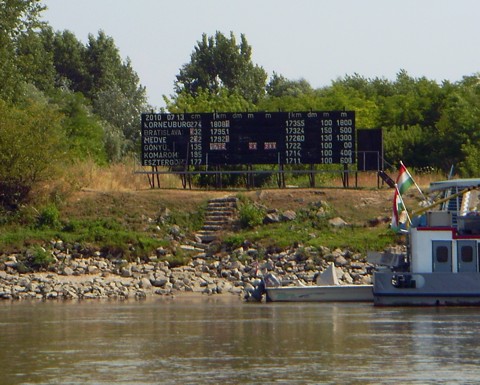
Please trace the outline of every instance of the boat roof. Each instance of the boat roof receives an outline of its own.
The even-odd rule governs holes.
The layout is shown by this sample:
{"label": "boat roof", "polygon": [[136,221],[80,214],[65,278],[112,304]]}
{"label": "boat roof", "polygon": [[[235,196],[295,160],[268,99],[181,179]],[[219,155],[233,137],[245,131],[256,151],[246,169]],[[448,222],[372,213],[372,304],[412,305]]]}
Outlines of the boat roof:
{"label": "boat roof", "polygon": [[446,190],[454,188],[461,189],[476,187],[480,187],[480,178],[471,178],[469,179],[454,179],[442,181],[432,182],[429,188],[430,191],[437,191]]}

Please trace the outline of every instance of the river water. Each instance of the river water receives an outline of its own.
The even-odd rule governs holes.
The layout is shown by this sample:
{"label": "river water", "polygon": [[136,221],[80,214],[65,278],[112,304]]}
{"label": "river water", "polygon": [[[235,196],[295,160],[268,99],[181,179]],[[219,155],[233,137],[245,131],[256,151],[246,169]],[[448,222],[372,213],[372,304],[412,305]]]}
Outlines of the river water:
{"label": "river water", "polygon": [[159,298],[139,301],[27,302],[0,302],[0,384],[399,384],[474,384],[480,381],[480,309],[473,308],[376,308],[369,304],[275,303],[244,303],[235,296],[225,295],[208,297],[180,296],[174,299]]}

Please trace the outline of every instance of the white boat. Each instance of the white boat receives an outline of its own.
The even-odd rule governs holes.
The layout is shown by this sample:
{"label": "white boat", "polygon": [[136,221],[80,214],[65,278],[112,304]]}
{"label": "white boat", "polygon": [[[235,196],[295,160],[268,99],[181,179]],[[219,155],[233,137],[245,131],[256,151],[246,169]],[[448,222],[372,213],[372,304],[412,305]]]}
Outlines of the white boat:
{"label": "white boat", "polygon": [[460,179],[431,183],[430,192],[441,192],[445,197],[412,216],[412,223],[407,232],[407,251],[403,254],[378,253],[369,255],[369,261],[384,267],[373,274],[373,295],[375,305],[385,306],[418,305],[480,305],[480,274],[479,270],[480,244],[480,215],[476,209],[479,202],[477,189],[480,185],[480,179]]}
{"label": "white boat", "polygon": [[267,302],[372,302],[373,298],[372,285],[361,285],[349,284],[345,285],[339,284],[334,265],[330,264],[326,270],[315,279],[316,284],[312,285],[308,285],[282,286],[278,278],[271,273],[267,274],[262,281],[261,285],[257,286],[256,291],[251,297],[259,301],[264,293]]}
{"label": "white boat", "polygon": [[373,298],[372,285],[358,285],[351,284],[347,285],[320,285],[302,286],[266,287],[267,301],[276,302],[372,302]]}

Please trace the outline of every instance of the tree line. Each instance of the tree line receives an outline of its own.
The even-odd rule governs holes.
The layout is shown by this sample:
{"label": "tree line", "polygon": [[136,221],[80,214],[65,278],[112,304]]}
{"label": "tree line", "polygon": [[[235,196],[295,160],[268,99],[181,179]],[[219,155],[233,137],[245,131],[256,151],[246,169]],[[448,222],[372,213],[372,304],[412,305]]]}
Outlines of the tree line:
{"label": "tree line", "polygon": [[[140,114],[151,109],[143,86],[129,59],[122,58],[113,38],[100,31],[95,35],[89,34],[87,44],[82,43],[70,30],[56,31],[40,18],[45,7],[41,0],[7,0],[0,3],[0,204],[11,208],[27,198],[32,186],[54,174],[56,165],[90,160],[100,165],[121,161],[131,154],[138,154],[140,142]],[[402,160],[411,168],[431,167],[446,171],[454,164],[459,173],[465,176],[477,175],[480,168],[479,146],[480,132],[477,128],[480,118],[480,88],[478,74],[469,75],[454,83],[445,81],[440,84],[424,77],[414,78],[401,69],[395,80],[368,78],[355,74],[333,80],[330,85],[315,90],[306,79],[290,80],[277,73],[269,74],[260,66],[252,62],[252,49],[243,33],[238,40],[232,32],[228,35],[218,32],[211,36],[203,35],[195,45],[188,62],[181,66],[174,82],[174,94],[164,97],[167,112],[256,111],[356,110],[358,128],[380,128],[384,130],[385,158],[392,165]]]}

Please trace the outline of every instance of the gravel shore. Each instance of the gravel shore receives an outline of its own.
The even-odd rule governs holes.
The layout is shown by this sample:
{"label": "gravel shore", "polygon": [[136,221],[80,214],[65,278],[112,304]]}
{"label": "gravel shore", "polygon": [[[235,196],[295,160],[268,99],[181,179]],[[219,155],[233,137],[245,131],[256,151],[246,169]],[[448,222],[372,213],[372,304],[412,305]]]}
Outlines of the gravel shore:
{"label": "gravel shore", "polygon": [[201,293],[207,295],[230,294],[243,298],[244,293],[252,289],[262,275],[268,272],[273,272],[282,280],[283,284],[312,284],[315,276],[327,268],[330,263],[334,263],[340,283],[349,284],[353,283],[364,284],[371,283],[371,267],[366,261],[365,256],[345,250],[337,250],[306,248],[299,247],[260,256],[258,250],[254,246],[242,247],[228,254],[223,253],[216,255],[200,249],[186,266],[170,266],[168,262],[161,260],[158,255],[166,252],[161,249],[147,261],[118,259],[102,255],[98,250],[89,255],[71,253],[57,246],[52,252],[55,262],[47,268],[36,272],[25,268],[22,262],[22,255],[0,255],[0,299],[12,300],[27,299],[90,299],[111,298],[115,299],[144,298],[151,296],[171,296],[186,293]]}

